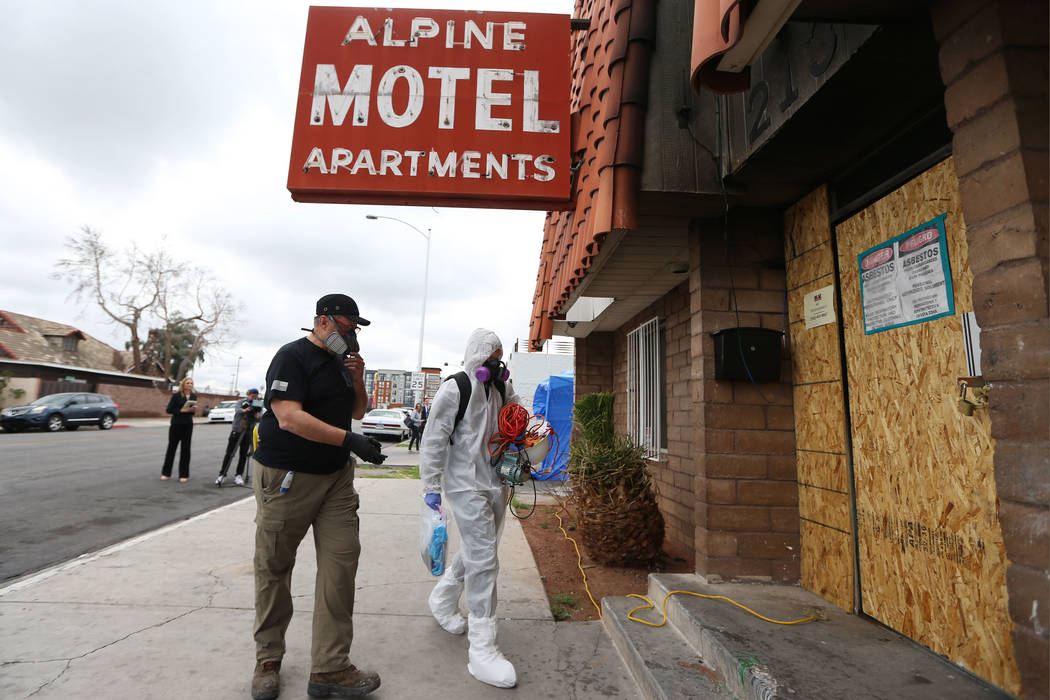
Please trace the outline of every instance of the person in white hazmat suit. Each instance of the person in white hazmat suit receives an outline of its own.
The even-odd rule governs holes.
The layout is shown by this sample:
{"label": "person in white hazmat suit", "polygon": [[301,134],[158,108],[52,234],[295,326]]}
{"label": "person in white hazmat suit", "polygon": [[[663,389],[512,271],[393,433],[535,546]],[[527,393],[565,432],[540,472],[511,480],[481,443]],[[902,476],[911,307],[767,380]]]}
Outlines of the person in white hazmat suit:
{"label": "person in white hazmat suit", "polygon": [[[441,507],[441,490],[454,516],[461,538],[461,546],[429,597],[430,610],[441,627],[449,633],[458,634],[469,631],[468,671],[478,680],[497,687],[508,688],[516,684],[516,670],[496,646],[496,588],[498,569],[497,546],[507,508],[509,489],[501,485],[497,472],[490,464],[489,439],[498,429],[498,415],[504,404],[520,402],[510,383],[503,384],[509,376],[502,362],[502,345],[497,335],[490,330],[476,329],[469,337],[464,358],[464,370],[470,386],[469,401],[459,425],[455,423],[461,395],[457,380],[444,381],[435,396],[422,440],[420,470],[426,504],[435,510]],[[464,592],[469,615],[466,621],[459,611],[458,602]]]}

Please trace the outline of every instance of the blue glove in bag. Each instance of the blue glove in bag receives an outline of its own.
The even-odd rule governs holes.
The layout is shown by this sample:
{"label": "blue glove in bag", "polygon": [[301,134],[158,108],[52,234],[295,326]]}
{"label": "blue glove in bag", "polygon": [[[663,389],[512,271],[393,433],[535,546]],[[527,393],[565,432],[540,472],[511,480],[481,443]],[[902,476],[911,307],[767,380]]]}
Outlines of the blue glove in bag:
{"label": "blue glove in bag", "polygon": [[441,576],[445,572],[448,539],[447,520],[440,508],[434,509],[423,503],[421,515],[420,548],[423,563],[433,576]]}
{"label": "blue glove in bag", "polygon": [[443,575],[445,568],[445,552],[448,539],[446,526],[440,525],[435,528],[432,535],[430,546],[430,556],[432,561],[431,572],[434,576],[439,576]]}

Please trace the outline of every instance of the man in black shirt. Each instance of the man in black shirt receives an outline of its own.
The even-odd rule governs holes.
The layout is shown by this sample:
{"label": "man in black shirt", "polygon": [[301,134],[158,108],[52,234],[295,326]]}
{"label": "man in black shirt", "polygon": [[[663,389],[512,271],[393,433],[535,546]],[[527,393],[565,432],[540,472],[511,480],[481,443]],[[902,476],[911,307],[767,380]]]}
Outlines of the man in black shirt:
{"label": "man in black shirt", "polygon": [[262,410],[261,405],[256,405],[259,394],[258,389],[252,388],[247,391],[247,398],[239,402],[237,411],[234,416],[227,447],[222,460],[219,475],[215,482],[215,486],[222,486],[227,474],[234,453],[239,452],[235,475],[235,483],[239,486],[244,485],[244,475],[247,458],[252,439],[252,432]]}
{"label": "man in black shirt", "polygon": [[379,442],[351,432],[351,420],[363,417],[368,401],[364,386],[364,366],[355,337],[359,327],[371,323],[360,316],[356,302],[344,294],[329,294],[318,300],[311,334],[279,348],[266,374],[265,415],[260,419],[254,485],[257,506],[255,559],[256,616],[254,634],[257,660],[251,690],[254,700],[271,700],[279,695],[279,667],[285,651],[284,635],[293,613],[290,585],[296,550],[308,528],[313,527],[317,559],[309,695],[318,697],[366,695],[381,685],[377,673],[360,670],[349,663],[355,581],[359,557],[358,496],[353,484],[355,462],[350,452],[379,465],[384,459]]}

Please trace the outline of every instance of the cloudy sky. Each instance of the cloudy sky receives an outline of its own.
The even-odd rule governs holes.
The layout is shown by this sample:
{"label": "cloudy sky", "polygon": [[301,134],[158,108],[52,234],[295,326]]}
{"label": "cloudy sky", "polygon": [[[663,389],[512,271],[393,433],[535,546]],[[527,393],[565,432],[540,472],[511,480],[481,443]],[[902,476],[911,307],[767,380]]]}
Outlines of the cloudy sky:
{"label": "cloudy sky", "polygon": [[[69,284],[49,278],[68,238],[84,225],[99,229],[110,248],[165,246],[173,256],[209,269],[245,308],[228,347],[212,350],[194,373],[199,389],[229,390],[239,363],[238,389],[261,385],[274,349],[303,334],[318,296],[334,291],[350,293],[373,324],[359,336],[368,368],[416,368],[426,241],[410,228],[396,222],[365,220],[366,213],[396,217],[432,234],[423,365],[459,365],[469,331],[481,325],[497,331],[509,352],[517,338],[526,339],[544,218],[542,212],[294,203],[285,186],[308,6],[312,3],[289,0],[222,1],[4,0],[5,33],[0,48],[0,232],[0,308],[70,324],[122,350],[128,335],[88,303],[73,303]],[[511,10],[518,4],[464,0],[385,2],[386,7]],[[572,0],[532,0],[528,11],[571,14]]]}

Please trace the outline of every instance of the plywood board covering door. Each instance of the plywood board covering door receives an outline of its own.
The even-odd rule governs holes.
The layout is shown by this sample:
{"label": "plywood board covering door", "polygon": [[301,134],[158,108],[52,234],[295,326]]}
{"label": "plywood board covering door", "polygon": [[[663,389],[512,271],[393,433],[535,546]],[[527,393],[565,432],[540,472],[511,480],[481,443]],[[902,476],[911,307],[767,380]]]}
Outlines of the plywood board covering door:
{"label": "plywood board covering door", "polygon": [[[836,227],[854,466],[862,611],[1014,694],[1021,691],[1010,633],[1006,579],[1007,558],[999,525],[993,465],[994,442],[986,409],[967,417],[958,411],[958,378],[967,374],[959,313],[973,310],[965,228],[952,161],[947,159]],[[944,213],[957,314],[865,336],[856,255]]]}
{"label": "plywood board covering door", "polygon": [[803,586],[846,610],[854,611],[854,541],[849,506],[848,440],[845,427],[845,400],[843,395],[840,342],[837,323],[807,329],[804,317],[804,296],[835,283],[835,268],[826,187],[820,187],[788,209],[784,217],[792,369],[801,544],[801,581]]}

